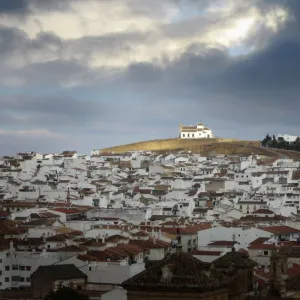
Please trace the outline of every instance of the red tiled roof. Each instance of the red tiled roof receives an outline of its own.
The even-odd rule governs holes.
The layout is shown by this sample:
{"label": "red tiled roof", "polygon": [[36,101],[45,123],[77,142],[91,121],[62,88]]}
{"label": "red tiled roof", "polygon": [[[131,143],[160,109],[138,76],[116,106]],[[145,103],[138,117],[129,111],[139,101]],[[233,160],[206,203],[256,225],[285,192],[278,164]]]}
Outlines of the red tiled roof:
{"label": "red tiled roof", "polygon": [[135,233],[131,233],[131,236],[136,237],[145,237],[149,236],[146,232],[140,231],[139,231]]}
{"label": "red tiled roof", "polygon": [[138,246],[139,247],[144,250],[153,249],[166,248],[170,246],[170,244],[163,241],[156,239],[154,242],[154,239],[150,239],[146,240],[131,240],[130,239],[129,244],[133,244]]}
{"label": "red tiled roof", "polygon": [[274,214],[274,212],[268,209],[259,209],[253,212],[254,216],[256,214]]}
{"label": "red tiled roof", "polygon": [[260,244],[261,244],[269,240],[271,238],[260,237],[256,239],[249,244],[249,245]]}
{"label": "red tiled roof", "polygon": [[77,214],[81,212],[79,211],[74,209],[62,208],[55,208],[57,209],[53,209],[56,211],[67,214]]}
{"label": "red tiled roof", "polygon": [[248,249],[268,250],[270,249],[270,250],[274,248],[274,245],[272,244],[265,244],[261,243],[263,244],[257,244],[249,245]]}
{"label": "red tiled roof", "polygon": [[300,230],[287,226],[267,226],[265,227],[259,227],[259,229],[275,234],[279,234],[294,233],[300,233]]}
{"label": "red tiled roof", "polygon": [[214,256],[220,256],[222,252],[221,251],[217,251],[201,250],[194,250],[196,251],[192,251],[191,254],[194,255],[199,255]]}

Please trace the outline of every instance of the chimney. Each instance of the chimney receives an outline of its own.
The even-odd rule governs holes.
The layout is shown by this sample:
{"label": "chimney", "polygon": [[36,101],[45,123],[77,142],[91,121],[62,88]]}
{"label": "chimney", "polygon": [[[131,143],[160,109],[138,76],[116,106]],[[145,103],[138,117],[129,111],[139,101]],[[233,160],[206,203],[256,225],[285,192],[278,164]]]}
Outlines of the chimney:
{"label": "chimney", "polygon": [[14,245],[13,240],[10,240],[10,251],[13,251],[14,249]]}
{"label": "chimney", "polygon": [[105,241],[105,233],[102,237],[102,242],[104,245]]}
{"label": "chimney", "polygon": [[178,254],[182,252],[182,245],[180,241],[176,246],[176,253]]}
{"label": "chimney", "polygon": [[154,244],[156,244],[156,236],[154,236],[153,241]]}
{"label": "chimney", "polygon": [[68,208],[70,205],[70,192],[68,187],[67,194],[67,199],[66,197]]}
{"label": "chimney", "polygon": [[173,276],[173,274],[170,269],[166,264],[165,266],[164,266],[161,268],[162,274],[160,281],[163,282],[170,282]]}
{"label": "chimney", "polygon": [[99,235],[97,235],[96,238],[96,243],[100,242],[99,241]]}

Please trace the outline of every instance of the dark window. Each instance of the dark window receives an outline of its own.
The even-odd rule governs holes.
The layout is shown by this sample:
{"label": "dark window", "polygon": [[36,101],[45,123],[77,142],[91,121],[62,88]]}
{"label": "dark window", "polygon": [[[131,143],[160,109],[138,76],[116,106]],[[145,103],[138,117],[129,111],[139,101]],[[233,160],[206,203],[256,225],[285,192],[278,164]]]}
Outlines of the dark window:
{"label": "dark window", "polygon": [[5,270],[8,271],[10,270],[10,266],[5,266]]}
{"label": "dark window", "polygon": [[26,266],[26,271],[31,271],[31,266]]}
{"label": "dark window", "polygon": [[5,282],[9,282],[9,277],[5,277]]}
{"label": "dark window", "polygon": [[31,280],[30,276],[29,278],[28,276],[26,279],[26,282],[30,282]]}
{"label": "dark window", "polygon": [[264,251],[264,255],[268,255],[270,253],[268,251]]}
{"label": "dark window", "polygon": [[11,281],[15,282],[19,282],[21,279],[21,277],[19,276],[12,276],[11,279]]}

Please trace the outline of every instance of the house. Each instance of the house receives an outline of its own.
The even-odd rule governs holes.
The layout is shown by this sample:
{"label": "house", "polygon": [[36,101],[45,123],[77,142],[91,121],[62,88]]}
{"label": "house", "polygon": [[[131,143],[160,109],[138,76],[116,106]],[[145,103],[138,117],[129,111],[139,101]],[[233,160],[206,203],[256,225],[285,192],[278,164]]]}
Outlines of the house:
{"label": "house", "polygon": [[214,138],[214,134],[213,134],[212,130],[204,126],[203,123],[198,123],[195,127],[194,125],[186,126],[182,126],[184,125],[180,124],[180,138],[185,139],[195,139],[210,138]]}
{"label": "house", "polygon": [[40,299],[45,297],[50,291],[55,291],[61,286],[67,286],[74,289],[81,290],[85,289],[87,279],[87,275],[80,270],[73,264],[67,264],[65,265],[55,265],[41,266],[31,275],[31,279],[32,297]]}
{"label": "house", "polygon": [[300,230],[287,226],[267,226],[263,227],[260,227],[260,229],[271,233],[274,236],[272,237],[278,241],[289,241],[294,240],[296,241],[299,237],[300,239]]}
{"label": "house", "polygon": [[279,134],[278,133],[277,138],[278,141],[283,140],[289,143],[290,144],[295,143],[298,137],[299,136],[293,136],[286,134]]}

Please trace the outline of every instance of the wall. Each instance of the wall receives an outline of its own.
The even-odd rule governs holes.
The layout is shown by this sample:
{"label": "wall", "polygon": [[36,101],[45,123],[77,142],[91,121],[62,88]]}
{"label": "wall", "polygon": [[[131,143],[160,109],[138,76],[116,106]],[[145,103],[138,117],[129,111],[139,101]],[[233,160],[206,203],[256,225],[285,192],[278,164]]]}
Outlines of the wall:
{"label": "wall", "polygon": [[103,209],[99,210],[96,210],[87,212],[87,216],[88,218],[97,217],[115,217],[123,219],[135,225],[137,225],[141,222],[145,220],[146,212],[142,209],[143,210],[129,209]]}
{"label": "wall", "polygon": [[235,240],[240,243],[238,248],[248,248],[249,243],[253,241],[259,237],[270,237],[273,235],[270,233],[256,228],[252,228],[248,230],[244,230],[241,228],[233,228],[217,227],[204,230],[198,232],[198,247],[203,247],[212,242],[220,240],[232,241],[234,234],[235,236]]}
{"label": "wall", "polygon": [[[66,258],[65,255],[71,255],[68,253],[63,254],[61,253],[47,253],[25,252],[6,251],[1,253],[2,261],[2,270],[3,274],[0,276],[0,280],[1,284],[0,289],[10,288],[12,287],[16,288],[20,286],[30,286],[30,277],[33,272],[41,265],[50,265],[56,263],[62,259]],[[16,281],[12,282],[12,276],[19,276],[24,279],[24,282],[18,282]],[[13,271],[13,265],[19,268]],[[9,282],[5,282],[5,278],[9,278]],[[6,270],[5,266],[9,266],[9,270]],[[26,268],[21,270],[21,266]],[[8,255],[5,253],[9,253]]]}
{"label": "wall", "polygon": [[96,271],[94,267],[91,272],[89,269],[90,265],[86,265],[80,268],[88,277],[87,282],[92,283],[100,283],[120,284],[124,281],[137,274],[144,270],[144,263],[138,263],[130,265],[125,265],[123,266],[118,263],[103,263],[103,265],[99,265],[96,269]]}

